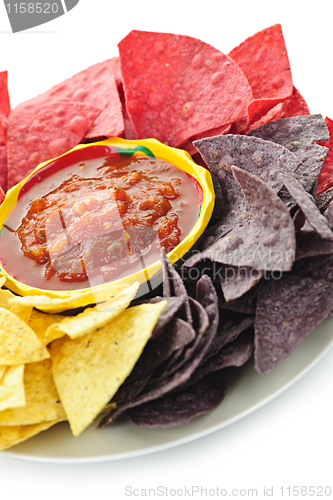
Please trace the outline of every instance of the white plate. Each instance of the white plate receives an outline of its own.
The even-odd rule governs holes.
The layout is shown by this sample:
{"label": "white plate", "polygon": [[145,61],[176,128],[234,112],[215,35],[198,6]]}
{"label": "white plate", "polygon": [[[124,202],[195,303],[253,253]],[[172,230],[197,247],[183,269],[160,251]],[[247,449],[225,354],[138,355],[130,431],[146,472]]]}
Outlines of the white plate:
{"label": "white plate", "polygon": [[133,457],[173,447],[201,437],[231,424],[258,409],[280,394],[298,380],[321,359],[333,345],[333,318],[329,318],[313,331],[298,347],[289,358],[285,359],[269,374],[261,376],[253,369],[252,358],[243,368],[235,370],[232,382],[225,398],[221,405],[213,411],[192,421],[188,424],[180,427],[165,429],[148,429],[135,426],[123,419],[102,430],[96,428],[99,418],[78,438],[72,436],[67,423],[61,423],[31,439],[2,453],[20,459],[43,462],[68,463],[99,462]]}

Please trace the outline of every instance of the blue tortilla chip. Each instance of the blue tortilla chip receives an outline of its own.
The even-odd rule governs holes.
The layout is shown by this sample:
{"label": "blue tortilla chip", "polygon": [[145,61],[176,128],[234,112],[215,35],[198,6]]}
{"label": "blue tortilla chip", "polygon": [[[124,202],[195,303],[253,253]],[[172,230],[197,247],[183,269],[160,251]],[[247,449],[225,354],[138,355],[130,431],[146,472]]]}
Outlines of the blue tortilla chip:
{"label": "blue tortilla chip", "polygon": [[275,143],[283,146],[292,152],[297,159],[298,163],[297,169],[295,173],[297,178],[307,192],[310,192],[317,180],[328,152],[328,148],[318,145],[316,141],[327,141],[329,138],[328,128],[321,114],[315,115],[307,115],[281,119],[270,122],[257,129],[250,132],[249,136],[257,137],[267,141],[271,141]]}
{"label": "blue tortilla chip", "polygon": [[207,259],[224,264],[269,271],[290,271],[295,257],[296,243],[294,225],[288,211],[272,188],[258,177],[232,165],[231,170],[242,188],[246,202],[247,217],[242,226],[238,226],[201,253],[192,255],[183,265],[187,267],[192,267],[202,260]]}
{"label": "blue tortilla chip", "polygon": [[299,343],[320,323],[329,316],[333,308],[333,285],[325,281],[288,274],[284,274],[279,280],[272,279],[263,281],[258,291],[255,324],[255,368],[261,374],[267,373],[292,353]]}

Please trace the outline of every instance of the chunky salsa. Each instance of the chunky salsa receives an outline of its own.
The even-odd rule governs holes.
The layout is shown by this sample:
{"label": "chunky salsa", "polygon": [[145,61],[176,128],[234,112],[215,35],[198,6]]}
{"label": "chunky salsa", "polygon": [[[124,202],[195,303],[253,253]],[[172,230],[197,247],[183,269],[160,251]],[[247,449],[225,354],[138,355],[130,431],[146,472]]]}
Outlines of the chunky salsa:
{"label": "chunky salsa", "polygon": [[198,217],[200,202],[197,183],[193,178],[166,161],[145,156],[111,154],[106,157],[81,161],[53,173],[27,190],[21,197],[5,222],[0,239],[0,248],[2,263],[5,269],[16,279],[27,284],[47,289],[72,289],[90,286],[89,280],[101,279],[105,282],[120,278],[139,270],[158,260],[161,246],[168,252],[177,246],[192,229]]}

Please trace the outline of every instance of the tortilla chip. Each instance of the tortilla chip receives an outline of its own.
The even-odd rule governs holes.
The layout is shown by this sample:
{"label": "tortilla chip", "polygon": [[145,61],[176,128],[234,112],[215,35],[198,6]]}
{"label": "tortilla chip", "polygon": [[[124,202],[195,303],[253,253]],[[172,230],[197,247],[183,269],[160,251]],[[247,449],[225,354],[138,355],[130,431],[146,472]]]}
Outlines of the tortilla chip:
{"label": "tortilla chip", "polygon": [[101,302],[104,302],[117,295],[128,288],[129,285],[115,285],[111,283],[80,292],[74,293],[66,297],[60,298],[54,298],[43,295],[35,295],[20,297],[16,296],[11,300],[11,304],[23,304],[32,306],[40,310],[51,314],[86,306],[92,304],[97,304]]}
{"label": "tortilla chip", "polygon": [[37,107],[18,107],[12,111],[9,118],[7,136],[8,180],[8,187],[12,187],[24,178],[39,164],[62,154],[79,144],[102,110],[82,103],[62,101],[48,103]]}
{"label": "tortilla chip", "polygon": [[310,192],[317,180],[328,152],[328,149],[317,144],[318,141],[327,141],[329,137],[328,129],[322,115],[318,114],[316,115],[300,116],[276,120],[265,125],[249,133],[249,136],[253,136],[279,144],[290,150],[297,158],[299,165],[295,173],[297,178],[307,192]]}
{"label": "tortilla chip", "polygon": [[267,373],[272,369],[283,359],[290,355],[301,341],[321,322],[329,315],[333,307],[333,285],[328,282],[286,274],[279,280],[264,280],[258,292],[255,322],[255,368],[261,374]]}
{"label": "tortilla chip", "polygon": [[316,205],[321,212],[322,213],[324,213],[327,209],[331,203],[333,199],[333,187],[332,187],[327,190],[323,192],[318,195],[316,195],[315,200]]}
{"label": "tortilla chip", "polygon": [[21,319],[26,323],[28,323],[30,318],[33,307],[32,306],[28,306],[24,304],[14,304],[10,309],[10,311]]}
{"label": "tortilla chip", "polygon": [[233,229],[236,225],[241,225],[245,210],[245,200],[241,189],[231,172],[230,167],[234,165],[260,177],[278,194],[284,184],[278,176],[279,168],[295,171],[298,165],[296,158],[292,153],[282,146],[254,137],[229,134],[195,141],[195,146],[222,189],[223,203],[222,216],[217,224],[212,229],[207,231],[203,239],[202,248],[206,249],[216,240],[221,238]]}
{"label": "tortilla chip", "polygon": [[81,103],[96,107],[102,110],[101,114],[97,118],[85,135],[86,138],[109,137],[113,137],[120,136],[124,129],[124,125],[120,100],[117,89],[116,78],[116,68],[115,63],[118,58],[113,58],[91,66],[78,73],[55,86],[43,94],[21,104],[19,108],[30,106],[40,106],[51,102],[65,100]]}
{"label": "tortilla chip", "polygon": [[62,421],[62,419],[58,419],[58,420],[40,423],[35,425],[19,426],[0,426],[0,451],[1,451],[26,440],[34,436],[58,423]]}
{"label": "tortilla chip", "polygon": [[0,288],[2,288],[6,282],[6,278],[0,271]]}
{"label": "tortilla chip", "polygon": [[[7,146],[5,145],[0,145],[0,187],[3,191],[4,194],[7,190],[7,174],[8,176],[7,167]],[[1,196],[0,200],[0,204],[3,201],[4,197],[3,195],[3,199]],[[0,125],[1,127],[1,122]]]}
{"label": "tortilla chip", "polygon": [[8,73],[7,71],[4,71],[0,72],[0,112],[6,116],[8,116],[10,111],[10,102],[8,90]]}
{"label": "tortilla chip", "polygon": [[270,110],[267,114],[257,121],[250,126],[247,131],[248,132],[255,130],[269,122],[279,119],[306,115],[310,115],[310,111],[307,104],[305,100],[298,90],[293,86],[293,92],[284,102],[279,104]]}
{"label": "tortilla chip", "polygon": [[231,128],[232,124],[227,124],[217,128],[197,134],[184,142],[183,144],[179,145],[179,148],[182,149],[186,150],[192,157],[195,162],[195,160],[193,157],[197,152],[193,144],[194,141],[197,140],[218,135],[223,135],[229,133],[229,132]]}
{"label": "tortilla chip", "polygon": [[45,347],[39,340],[31,328],[21,319],[11,312],[5,309],[0,307],[0,365],[14,365],[39,361],[50,357],[48,350]]}
{"label": "tortilla chip", "polygon": [[298,90],[293,86],[293,92],[284,102],[277,105],[273,108],[264,116],[260,119],[249,126],[246,132],[247,133],[260,127],[270,122],[275,120],[284,118],[300,116],[305,115],[310,115],[310,111],[307,104],[305,100]]}
{"label": "tortilla chip", "polygon": [[238,186],[238,192],[240,188],[231,174],[230,167],[234,165],[245,170],[250,173],[258,176],[270,186],[274,191],[278,193],[283,185],[278,176],[279,169],[285,169],[293,172],[297,169],[298,165],[295,155],[291,153],[284,147],[280,145],[254,137],[228,134],[223,136],[217,136],[212,138],[204,139],[195,142],[195,146],[207,164],[209,169],[216,175],[221,184],[223,185],[228,174],[234,186]]}
{"label": "tortilla chip", "polygon": [[333,240],[333,234],[328,225],[328,221],[321,213],[315,204],[311,195],[305,191],[300,182],[296,178],[294,173],[281,170],[279,175],[291,197],[292,197],[303,212],[305,217],[312,228],[324,239]]}
{"label": "tortilla chip", "polygon": [[205,377],[189,386],[184,389],[180,389],[173,394],[167,394],[160,398],[148,402],[136,407],[126,410],[126,416],[131,422],[137,425],[153,428],[163,427],[171,427],[183,425],[187,423],[194,418],[211,411],[221,403],[225,396],[228,388],[229,374],[228,369],[208,373]]}
{"label": "tortilla chip", "polygon": [[203,361],[204,363],[208,359],[216,357],[226,346],[230,346],[243,332],[253,327],[254,321],[254,316],[244,316],[244,314],[240,314],[233,311],[224,310],[220,310],[220,323],[215,337]]}
{"label": "tortilla chip", "polygon": [[184,298],[184,304],[181,309],[182,316],[179,316],[183,318],[190,324],[192,324],[192,318],[190,305],[186,288],[180,276],[176,270],[171,264],[168,258],[164,248],[162,246],[161,251],[161,259],[163,278],[163,297],[169,298],[174,296]]}
{"label": "tortilla chip", "polygon": [[[143,351],[143,352],[131,373],[127,379],[126,384],[135,382],[142,379],[148,375],[152,374],[155,368],[159,366],[175,352],[191,343],[195,337],[195,330],[187,323],[179,318],[175,317],[165,326],[161,334],[156,338],[150,338]],[[117,393],[118,399],[124,400],[124,396],[120,397]]]}
{"label": "tortilla chip", "polygon": [[328,204],[328,205],[323,212],[323,214],[327,220],[329,226],[332,231],[333,227],[333,201],[331,200]]}
{"label": "tortilla chip", "polygon": [[293,91],[291,96],[284,102],[278,115],[277,118],[283,118],[297,116],[306,115],[310,115],[310,111],[306,102],[304,98],[297,89],[293,86]]}
{"label": "tortilla chip", "polygon": [[[11,299],[15,297],[15,296],[12,292],[8,290],[0,289],[0,307],[10,310],[13,306],[14,305],[10,303]],[[6,279],[5,276],[1,276],[0,280],[1,279],[3,282],[3,278]],[[4,282],[3,285],[5,282],[4,280]]]}
{"label": "tortilla chip", "polygon": [[49,327],[54,324],[64,320],[67,316],[55,314],[49,314],[33,309],[29,320],[28,324],[32,329],[35,333],[42,344],[47,345],[48,341],[46,339],[46,332]]}
{"label": "tortilla chip", "polygon": [[165,144],[178,147],[189,139],[210,130],[225,126],[246,116],[247,105],[252,99],[252,92],[249,84],[239,66],[223,53],[199,40],[186,36],[164,33],[143,32],[134,30],[118,44],[127,107],[137,138],[155,137]]}
{"label": "tortilla chip", "polygon": [[[167,304],[165,308],[160,315],[157,322],[152,335],[152,338],[157,338],[163,331],[165,326],[171,321],[181,308],[185,302],[187,297],[185,294],[181,296],[164,298],[158,296],[153,299],[155,300],[149,299],[146,301],[152,303],[158,302],[162,300],[167,300]],[[139,305],[138,303],[134,305]]]}
{"label": "tortilla chip", "polygon": [[52,374],[51,360],[46,360],[36,363],[30,363],[25,365],[24,376],[24,381],[26,400],[26,404],[23,408],[9,409],[0,413],[0,426],[32,425],[48,421],[52,421],[66,418],[65,412],[59,399],[59,396],[55,386]]}
{"label": "tortilla chip", "polygon": [[73,433],[76,437],[87,427],[110,400],[130,373],[141,354],[152,332],[160,314],[166,304],[166,300],[155,304],[145,304],[127,309],[112,321],[97,331],[75,340],[68,340],[64,338],[54,341],[51,346],[52,366],[54,379],[63,405]]}
{"label": "tortilla chip", "polygon": [[[216,334],[218,323],[218,300],[216,292],[212,283],[208,276],[202,276],[197,284],[197,297],[200,296],[201,303],[189,297],[189,302],[191,309],[191,316],[195,330],[195,338],[189,345],[181,350],[181,356],[174,359],[171,365],[168,363],[164,368],[160,376],[156,377],[156,373],[153,373],[152,380],[149,380],[149,384],[133,398],[118,405],[118,407],[103,418],[99,424],[99,429],[108,425],[123,412],[135,407],[160,398],[168,393],[173,392],[180,391],[185,383],[190,383],[191,378],[200,364],[210,347]],[[186,326],[190,327],[189,322]]]}
{"label": "tortilla chip", "polygon": [[[23,379],[24,371],[24,365],[13,365],[15,366],[4,367],[0,367],[0,412],[10,408],[15,408],[25,406],[26,401],[25,396],[25,391]],[[3,368],[5,368],[5,372],[1,375]]]}
{"label": "tortilla chip", "polygon": [[329,141],[324,144],[329,148],[327,156],[318,179],[318,185],[316,193],[317,196],[322,193],[325,192],[333,186],[333,174],[332,176],[333,168],[333,122],[330,118],[326,117],[325,120],[329,131],[330,137]]}
{"label": "tortilla chip", "polygon": [[[244,266],[245,271],[249,268],[260,270],[272,271],[276,270],[283,271],[290,271],[295,257],[296,243],[294,225],[287,209],[272,188],[258,177],[232,165],[231,169],[235,178],[239,183],[244,193],[246,204],[247,217],[241,226],[237,226],[224,237],[215,241],[212,245],[200,253],[194,254],[184,263],[185,267],[191,267],[205,259],[209,259],[214,262],[236,266]],[[253,285],[257,282],[251,278],[252,272],[249,277]]]}
{"label": "tortilla chip", "polygon": [[224,297],[227,302],[234,300],[241,297],[254,286],[260,281],[264,274],[264,272],[259,270],[246,267],[241,267],[225,265],[223,270],[224,272],[220,282]]}
{"label": "tortilla chip", "polygon": [[296,257],[296,261],[306,258],[319,256],[333,254],[333,241],[324,239],[315,231],[311,230],[302,230],[297,233],[296,238],[297,245]]}
{"label": "tortilla chip", "polygon": [[333,259],[332,255],[321,255],[313,257],[305,258],[297,262],[293,269],[293,274],[303,277],[308,277],[317,280],[323,280],[330,283],[333,283]]}
{"label": "tortilla chip", "polygon": [[248,106],[248,125],[250,125],[266,115],[268,111],[280,103],[285,101],[292,94],[293,86],[289,60],[280,23],[259,32],[247,39],[237,47],[232,50],[229,55],[239,66],[242,70],[250,83],[253,93],[254,99]]}
{"label": "tortilla chip", "polygon": [[182,389],[190,387],[209,373],[233,366],[235,367],[241,366],[247,362],[251,355],[253,350],[253,332],[249,330],[240,335],[233,341],[222,347],[217,354],[205,358],[201,363],[191,378]]}
{"label": "tortilla chip", "polygon": [[254,290],[257,291],[258,285],[253,287],[246,293],[241,297],[237,299],[231,300],[227,302],[223,297],[219,298],[219,305],[220,309],[245,314],[255,314],[255,300],[248,300],[248,296],[252,294]]}
{"label": "tortilla chip", "polygon": [[71,339],[75,339],[92,332],[103,326],[121,313],[125,309],[126,309],[134,298],[139,287],[139,283],[134,283],[116,296],[111,298],[107,301],[93,308],[89,308],[76,316],[63,319],[57,323],[52,323],[47,329],[45,333],[44,343],[45,345],[52,341],[65,335],[68,335]]}
{"label": "tortilla chip", "polygon": [[[0,306],[10,311],[17,316],[27,323],[28,323],[32,310],[32,306],[20,303],[18,304],[12,304],[11,300],[16,297],[11,291],[7,290],[0,289]],[[0,285],[2,281],[4,285],[6,281],[6,276],[0,276]]]}

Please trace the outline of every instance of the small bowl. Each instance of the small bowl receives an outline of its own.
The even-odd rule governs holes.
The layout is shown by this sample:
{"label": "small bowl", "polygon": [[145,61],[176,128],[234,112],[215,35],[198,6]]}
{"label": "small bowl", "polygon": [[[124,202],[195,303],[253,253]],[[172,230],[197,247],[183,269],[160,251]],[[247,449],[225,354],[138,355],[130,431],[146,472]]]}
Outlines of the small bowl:
{"label": "small bowl", "polygon": [[[155,139],[133,140],[127,140],[119,138],[112,138],[99,142],[79,145],[59,157],[44,162],[39,165],[23,180],[8,191],[3,202],[0,206],[0,231],[11,210],[15,205],[20,195],[27,191],[31,185],[46,177],[50,173],[80,161],[99,157],[114,152],[137,155],[147,155],[167,161],[194,178],[200,187],[199,192],[200,206],[197,221],[190,232],[173,250],[168,253],[168,257],[171,263],[175,263],[189,251],[204,231],[211,217],[215,200],[214,191],[210,172],[204,168],[195,164],[189,154],[185,151],[167,146]],[[0,256],[0,269],[6,277],[6,287],[18,294],[23,296],[32,295],[44,295],[55,298],[67,297],[75,293],[80,293],[88,290],[93,291],[95,287],[81,288],[74,290],[49,290],[35,287],[19,282],[6,271],[2,265]],[[161,261],[159,260],[144,269],[112,282],[116,285],[131,284],[135,282],[139,282],[143,291],[139,295],[144,295],[144,284],[153,283],[157,276],[161,274]],[[149,290],[157,286],[149,284]],[[107,282],[101,286],[108,286]]]}

